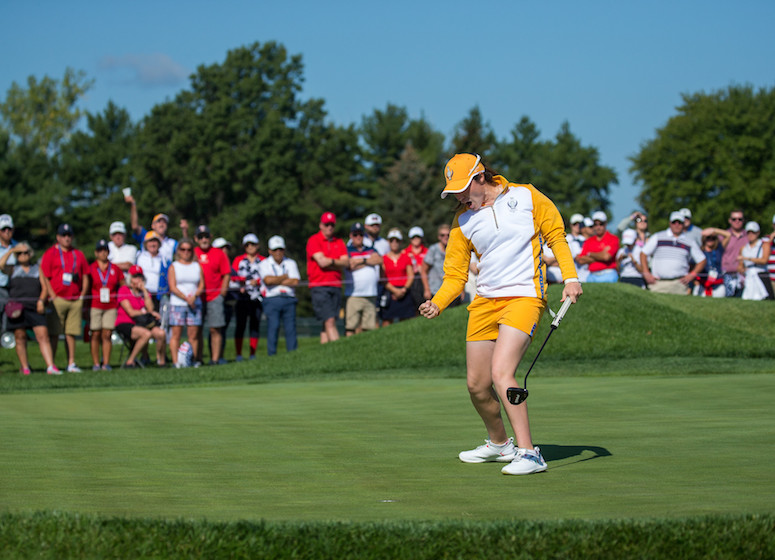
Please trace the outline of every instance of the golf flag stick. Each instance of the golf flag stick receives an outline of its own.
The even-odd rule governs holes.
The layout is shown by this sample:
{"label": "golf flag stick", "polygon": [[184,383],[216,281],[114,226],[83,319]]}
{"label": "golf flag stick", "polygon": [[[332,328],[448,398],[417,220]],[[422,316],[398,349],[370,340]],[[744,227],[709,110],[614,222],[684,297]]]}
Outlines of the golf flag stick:
{"label": "golf flag stick", "polygon": [[525,376],[523,384],[523,388],[513,387],[507,389],[507,399],[511,404],[518,405],[525,401],[528,396],[527,383],[527,379],[532,369],[551,335],[558,327],[564,316],[571,304],[571,298],[568,296],[555,316],[550,326],[550,330],[544,342],[535,357]]}

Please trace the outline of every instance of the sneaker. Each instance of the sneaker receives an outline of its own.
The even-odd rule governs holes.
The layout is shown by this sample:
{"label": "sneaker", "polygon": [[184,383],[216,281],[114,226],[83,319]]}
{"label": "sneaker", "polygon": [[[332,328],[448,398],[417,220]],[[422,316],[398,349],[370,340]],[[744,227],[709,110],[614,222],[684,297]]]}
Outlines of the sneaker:
{"label": "sneaker", "polygon": [[242,355],[238,355],[235,359],[235,362],[242,362],[244,358],[243,357]]}
{"label": "sneaker", "polygon": [[517,455],[511,463],[503,467],[501,471],[503,474],[514,475],[522,475],[547,471],[547,464],[541,454],[539,447],[535,447],[534,450],[518,449]]}
{"label": "sneaker", "polygon": [[74,363],[72,363],[67,366],[67,370],[66,371],[70,373],[79,373],[83,371]]}
{"label": "sneaker", "polygon": [[197,361],[193,363],[193,367],[196,368],[198,368],[202,366],[202,362],[198,361]]}
{"label": "sneaker", "polygon": [[63,372],[60,370],[55,366],[49,366],[45,372],[49,375],[62,375]]}
{"label": "sneaker", "polygon": [[111,371],[112,369],[113,368],[109,365],[102,365],[101,368],[102,371]]}
{"label": "sneaker", "polygon": [[500,462],[511,462],[517,455],[517,449],[513,443],[513,438],[510,438],[505,444],[499,445],[495,445],[488,439],[485,444],[480,446],[475,449],[461,452],[458,457],[462,462],[469,463]]}
{"label": "sneaker", "polygon": [[100,365],[93,365],[92,370],[93,371],[100,371],[101,368]]}
{"label": "sneaker", "polygon": [[216,365],[224,365],[228,364],[228,361],[224,358],[220,358],[216,363]]}
{"label": "sneaker", "polygon": [[251,354],[249,357],[249,360],[254,360],[256,359],[256,355],[255,354]]}
{"label": "sneaker", "polygon": [[23,368],[21,369],[21,373],[23,373],[23,375],[29,375],[31,374],[31,370],[28,366],[27,368]]}

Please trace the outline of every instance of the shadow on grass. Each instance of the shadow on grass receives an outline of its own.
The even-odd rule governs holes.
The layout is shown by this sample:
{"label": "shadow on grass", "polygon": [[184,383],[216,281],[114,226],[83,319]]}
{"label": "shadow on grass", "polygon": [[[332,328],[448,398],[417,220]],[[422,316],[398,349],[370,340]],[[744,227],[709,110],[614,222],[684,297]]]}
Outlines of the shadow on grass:
{"label": "shadow on grass", "polygon": [[[598,458],[612,456],[612,453],[605,448],[597,446],[571,445],[562,445],[540,444],[541,453],[547,462],[558,461],[578,457],[578,460],[561,465],[556,466],[555,468],[562,467]],[[586,452],[590,452],[594,454],[590,457]]]}

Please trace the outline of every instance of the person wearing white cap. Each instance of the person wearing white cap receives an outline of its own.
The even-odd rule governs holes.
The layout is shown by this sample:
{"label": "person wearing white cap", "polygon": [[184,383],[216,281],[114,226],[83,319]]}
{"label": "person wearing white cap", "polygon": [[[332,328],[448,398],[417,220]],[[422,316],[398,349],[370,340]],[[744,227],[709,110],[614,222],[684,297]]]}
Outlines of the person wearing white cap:
{"label": "person wearing white cap", "polygon": [[[580,254],[584,242],[587,238],[582,231],[585,219],[583,215],[579,213],[574,213],[570,219],[570,232],[566,235],[566,239],[574,259]],[[588,273],[588,265],[577,264],[576,267],[579,279],[582,283],[586,280]]]}
{"label": "person wearing white cap", "polygon": [[258,253],[259,247],[259,238],[253,233],[248,233],[242,237],[242,244],[246,253],[235,258],[231,268],[237,272],[239,295],[235,304],[236,326],[234,336],[236,361],[243,361],[242,355],[245,329],[249,328],[249,359],[255,359],[259,336],[260,322],[263,311],[261,291],[261,281],[260,264],[265,258]]}
{"label": "person wearing white cap", "polygon": [[[10,253],[7,259],[7,266],[9,270],[16,264],[16,256],[12,250],[16,243],[13,239],[14,228],[14,224],[11,216],[3,213],[0,217],[0,258],[7,253]],[[4,310],[9,297],[8,290],[9,278],[4,267],[0,267],[0,316],[1,326],[5,325],[6,319]]]}
{"label": "person wearing white cap", "polygon": [[299,283],[300,277],[298,266],[296,262],[285,254],[286,245],[284,239],[278,235],[274,235],[268,240],[269,258],[262,260],[259,264],[259,271],[263,280],[262,292],[264,313],[267,319],[267,352],[269,356],[275,355],[277,351],[280,325],[283,324],[287,353],[297,349],[296,314],[297,300],[295,290]]}
{"label": "person wearing white cap", "polygon": [[692,211],[688,208],[682,208],[678,211],[684,216],[684,234],[691,239],[695,241],[698,245],[702,246],[702,229],[693,224],[693,220]]}
{"label": "person wearing white cap", "polygon": [[126,244],[126,229],[123,222],[117,221],[112,223],[109,228],[110,241],[108,243],[109,250],[108,261],[116,266],[124,272],[127,272],[131,266],[135,264],[138,256],[138,249],[134,245]]}
{"label": "person wearing white cap", "polygon": [[619,247],[619,241],[617,237],[607,231],[607,215],[601,211],[595,211],[591,217],[593,224],[593,235],[584,241],[581,253],[575,259],[579,265],[588,265],[589,271],[586,282],[609,283],[618,281],[616,257]]}
{"label": "person wearing white cap", "polygon": [[771,252],[771,243],[769,238],[760,238],[760,225],[756,222],[750,221],[744,226],[748,243],[741,248],[739,259],[740,273],[744,275],[744,286],[741,298],[747,300],[755,300],[774,299],[768,273],[766,268]]}
{"label": "person wearing white cap", "polygon": [[[690,291],[691,287],[706,264],[706,258],[699,245],[684,234],[684,217],[680,211],[675,211],[670,214],[670,224],[668,228],[651,236],[645,245],[640,256],[642,273],[649,289],[653,292],[680,295],[687,295]],[[695,265],[690,268],[692,261]]]}
{"label": "person wearing white cap", "polygon": [[372,247],[383,257],[390,249],[388,240],[380,236],[381,227],[382,223],[382,219],[380,215],[376,213],[372,213],[367,215],[364,221],[364,229],[366,234],[364,238],[364,245]]}
{"label": "person wearing white cap", "polygon": [[619,282],[628,283],[639,287],[645,289],[645,281],[640,271],[640,256],[641,248],[636,245],[637,235],[636,231],[632,229],[625,229],[622,233],[622,241],[621,246],[616,256],[617,264],[619,268]]}
{"label": "person wearing white cap", "polygon": [[532,185],[512,183],[485,166],[477,154],[456,154],[444,167],[445,186],[441,197],[453,194],[459,204],[452,226],[446,252],[443,283],[433,298],[420,305],[419,312],[427,319],[435,318],[462,293],[468,277],[472,251],[480,257],[476,296],[467,309],[469,314],[466,341],[467,384],[470,398],[486,428],[488,437],[484,445],[459,453],[459,459],[465,463],[505,462],[502,474],[522,475],[545,471],[548,467],[539,449],[533,445],[526,403],[504,406],[516,443],[509,437],[501,415],[501,403],[508,403],[507,390],[516,384],[515,373],[546,307],[546,270],[541,258],[541,240],[545,239],[554,252],[563,276],[562,300],[576,301],[583,293],[566,239],[562,217],[552,201]]}
{"label": "person wearing white cap", "polygon": [[424,232],[422,228],[418,226],[414,226],[409,229],[408,235],[409,239],[409,244],[404,251],[407,255],[412,263],[412,267],[414,275],[413,283],[410,289],[410,293],[416,308],[425,300],[424,296],[423,280],[422,276],[423,272],[422,266],[428,249],[423,242],[424,236]]}

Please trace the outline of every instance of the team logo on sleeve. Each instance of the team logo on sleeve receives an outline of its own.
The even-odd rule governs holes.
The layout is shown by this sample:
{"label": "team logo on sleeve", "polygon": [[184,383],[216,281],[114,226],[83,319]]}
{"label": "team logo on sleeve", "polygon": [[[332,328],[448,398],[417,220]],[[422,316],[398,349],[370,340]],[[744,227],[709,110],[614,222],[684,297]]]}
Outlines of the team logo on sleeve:
{"label": "team logo on sleeve", "polygon": [[510,212],[516,212],[518,204],[518,202],[516,198],[509,198],[507,202]]}

